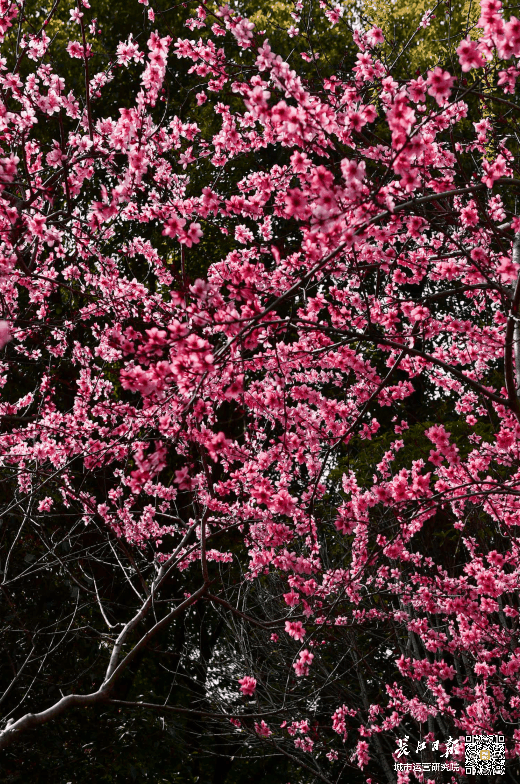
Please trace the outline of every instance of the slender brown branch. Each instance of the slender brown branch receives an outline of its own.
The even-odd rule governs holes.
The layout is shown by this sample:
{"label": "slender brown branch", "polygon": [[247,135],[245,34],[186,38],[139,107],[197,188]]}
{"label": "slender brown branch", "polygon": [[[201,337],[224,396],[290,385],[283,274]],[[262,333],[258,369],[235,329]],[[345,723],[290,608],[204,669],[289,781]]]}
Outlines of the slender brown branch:
{"label": "slender brown branch", "polygon": [[330,779],[326,777],[314,768],[307,764],[302,760],[287,751],[280,746],[275,742],[269,738],[271,745],[275,748],[282,754],[291,760],[300,767],[310,772],[319,779],[327,784],[334,784]]}
{"label": "slender brown branch", "polygon": [[233,614],[237,615],[255,626],[268,630],[279,627],[283,621],[274,621],[266,623],[259,621],[240,611],[224,599],[211,594],[207,594],[206,598],[211,601],[220,604],[230,610]]}
{"label": "slender brown branch", "polygon": [[106,701],[110,704],[133,708],[142,708],[159,712],[175,713],[185,715],[191,715],[217,719],[238,719],[240,720],[252,718],[264,718],[278,716],[281,711],[273,711],[261,713],[218,713],[202,710],[184,708],[175,706],[158,704],[139,701],[125,701],[110,698]]}
{"label": "slender brown branch", "polygon": [[90,95],[90,84],[88,58],[88,49],[86,39],[85,29],[83,21],[80,0],[76,0],[76,6],[79,14],[81,14],[79,22],[81,28],[84,57],[85,79],[86,102],[86,106],[88,125],[89,137],[92,142],[93,140],[93,125],[91,112]]}
{"label": "slender brown branch", "polygon": [[[507,393],[510,407],[520,421],[520,407],[518,397],[518,392],[520,376],[520,349],[517,342],[520,338],[520,332],[518,326],[518,316],[520,301],[520,272],[517,278],[509,316],[507,321],[504,345],[504,373]],[[513,262],[518,264],[520,257],[520,234],[516,234],[513,246]]]}
{"label": "slender brown branch", "polygon": [[[207,590],[206,583],[154,625],[149,631],[145,633],[134,647],[114,669],[109,666],[105,680],[98,690],[87,695],[73,694],[65,696],[53,705],[37,714],[31,713],[26,714],[15,721],[10,721],[0,735],[0,750],[12,744],[23,732],[49,722],[57,718],[72,707],[93,705],[107,700],[116,682],[136,656],[149,642],[153,637],[192,604],[202,597]],[[129,627],[134,628],[136,621],[135,615],[123,632]],[[151,601],[149,596],[144,604],[147,605]]]}

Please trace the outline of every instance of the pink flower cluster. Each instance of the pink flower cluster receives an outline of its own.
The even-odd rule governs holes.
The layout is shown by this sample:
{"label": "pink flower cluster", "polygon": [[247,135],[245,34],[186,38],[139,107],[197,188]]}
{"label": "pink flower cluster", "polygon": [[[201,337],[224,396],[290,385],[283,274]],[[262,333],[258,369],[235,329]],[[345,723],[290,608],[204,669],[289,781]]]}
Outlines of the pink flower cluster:
{"label": "pink flower cluster", "polygon": [[314,658],[314,654],[310,652],[306,649],[305,649],[300,652],[298,660],[292,664],[297,676],[306,676],[309,674],[310,666],[312,663]]}
{"label": "pink flower cluster", "polygon": [[250,676],[244,676],[243,678],[239,679],[240,687],[242,694],[246,696],[253,696],[256,690],[257,682],[255,678]]}

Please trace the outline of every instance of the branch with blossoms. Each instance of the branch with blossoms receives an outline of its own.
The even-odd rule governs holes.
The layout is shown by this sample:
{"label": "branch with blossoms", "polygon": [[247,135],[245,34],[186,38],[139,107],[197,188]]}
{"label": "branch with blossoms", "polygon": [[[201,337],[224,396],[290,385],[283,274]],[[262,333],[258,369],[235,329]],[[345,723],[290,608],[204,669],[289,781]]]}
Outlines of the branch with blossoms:
{"label": "branch with blossoms", "polygon": [[[478,41],[466,37],[458,46],[459,73],[437,66],[411,79],[388,67],[382,30],[356,31],[348,74],[312,80],[312,69],[277,54],[250,21],[225,5],[210,28],[202,6],[189,23],[199,40],[150,33],[145,49],[132,37],[116,46],[118,66],[140,69],[129,105],[102,117],[95,104],[117,73],[111,64],[91,77],[86,3],[71,9],[83,42],[70,41],[65,50],[84,72],[84,95],[74,94],[53,67],[47,34],[22,39],[35,73],[25,74],[18,61],[1,71],[0,284],[3,383],[10,392],[0,404],[2,463],[11,494],[3,510],[21,521],[9,544],[15,554],[29,524],[34,531],[56,519],[101,531],[147,562],[146,578],[127,580],[137,598],[124,620],[114,620],[94,582],[87,592],[107,627],[104,646],[110,653],[104,676],[91,693],[68,693],[47,707],[27,711],[12,703],[0,741],[3,745],[79,706],[106,703],[157,710],[157,702],[116,698],[116,684],[162,635],[174,634],[189,611],[210,614],[219,632],[208,633],[206,661],[194,683],[201,701],[200,716],[212,715],[279,751],[325,782],[347,767],[391,781],[395,738],[506,733],[510,759],[518,755],[518,738],[507,731],[520,717],[517,691],[520,487],[519,218],[515,215],[518,172],[514,86],[520,45],[519,20],[504,18],[499,0],[483,0]],[[172,66],[185,67],[185,78],[197,83],[196,107],[174,112],[165,95]],[[511,112],[506,129],[483,114],[481,85],[507,95]],[[3,47],[9,45],[19,8],[7,1],[2,8]],[[37,665],[32,653],[5,692],[7,702]],[[225,648],[216,686],[207,673]],[[45,567],[66,562],[47,545]],[[338,14],[328,7],[324,16],[335,26]],[[84,591],[80,570],[73,568],[74,582]],[[208,99],[214,110],[210,121],[203,113]],[[175,598],[168,597],[169,580],[176,582]],[[494,60],[505,63],[495,80]]]}

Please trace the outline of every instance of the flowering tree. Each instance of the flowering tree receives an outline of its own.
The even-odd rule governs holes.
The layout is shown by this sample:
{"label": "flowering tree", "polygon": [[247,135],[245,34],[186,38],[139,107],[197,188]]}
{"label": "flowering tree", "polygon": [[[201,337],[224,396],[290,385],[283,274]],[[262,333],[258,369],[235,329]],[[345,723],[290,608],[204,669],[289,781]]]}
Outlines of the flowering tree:
{"label": "flowering tree", "polygon": [[[204,717],[223,722],[244,749],[263,744],[319,781],[339,781],[347,768],[360,780],[408,781],[413,773],[393,771],[397,740],[419,746],[440,737],[443,756],[460,762],[464,749],[452,741],[466,734],[506,734],[511,761],[520,749],[518,604],[520,495],[518,468],[520,435],[520,219],[517,214],[516,58],[520,55],[520,21],[504,18],[499,0],[483,1],[476,40],[465,30],[457,47],[458,65],[439,65],[410,79],[397,78],[380,28],[352,29],[356,58],[329,73],[318,51],[303,46],[294,65],[276,53],[249,19],[228,7],[199,6],[186,24],[198,37],[175,39],[161,32],[120,42],[114,60],[96,74],[90,67],[95,10],[84,0],[69,11],[77,33],[66,45],[68,56],[82,65],[83,92],[72,91],[53,67],[47,29],[55,8],[36,31],[27,29],[20,5],[1,0],[1,31],[9,45],[17,28],[18,49],[1,70],[1,331],[3,384],[1,454],[6,487],[4,519],[12,522],[3,567],[5,589],[25,575],[11,565],[26,526],[36,533],[53,521],[65,541],[99,530],[116,556],[110,561],[134,591],[133,608],[99,594],[93,562],[68,567],[54,539],[44,538],[38,569],[64,568],[90,597],[105,628],[92,656],[103,658],[104,673],[92,687],[66,692],[49,704],[32,703],[31,687],[42,658],[31,645],[3,694],[9,711],[0,739],[3,748],[76,707],[95,705]],[[208,611],[217,624],[197,654],[204,665],[193,708],[117,690],[126,673],[165,635],[172,641],[189,613]],[[122,68],[137,68],[139,84],[127,105],[105,118],[95,106]],[[192,117],[169,111],[169,63],[187,63],[195,97]],[[323,2],[324,18],[334,29],[342,14]],[[205,275],[192,276],[203,249],[211,262]],[[503,112],[494,118],[486,109],[491,101]],[[148,20],[159,27],[153,8],[146,3]]]}

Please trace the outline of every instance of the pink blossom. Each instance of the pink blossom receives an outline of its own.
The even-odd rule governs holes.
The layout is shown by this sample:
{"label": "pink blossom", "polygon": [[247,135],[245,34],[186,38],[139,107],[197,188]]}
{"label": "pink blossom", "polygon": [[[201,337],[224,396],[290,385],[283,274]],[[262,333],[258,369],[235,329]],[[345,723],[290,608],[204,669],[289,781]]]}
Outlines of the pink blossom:
{"label": "pink blossom", "polygon": [[83,46],[78,42],[70,41],[67,47],[67,51],[72,58],[82,59],[84,55]]}
{"label": "pink blossom", "polygon": [[299,594],[293,590],[284,595],[285,603],[291,607],[295,606],[299,604],[300,600]]}
{"label": "pink blossom", "polygon": [[429,85],[428,90],[428,94],[435,98],[439,106],[445,106],[450,96],[452,86],[455,80],[447,71],[443,71],[440,67],[436,66],[433,70],[428,72],[427,83]]}
{"label": "pink blossom", "polygon": [[384,38],[383,31],[378,27],[374,27],[367,31],[366,37],[368,42],[373,46],[378,46],[384,43]]}
{"label": "pink blossom", "polygon": [[38,503],[38,511],[41,512],[46,511],[50,511],[51,508],[53,504],[53,499],[49,497],[46,497]]}
{"label": "pink blossom", "polygon": [[242,48],[246,48],[250,47],[253,36],[254,24],[246,19],[241,19],[239,22],[231,25],[231,31],[235,37],[238,43]]}
{"label": "pink blossom", "polygon": [[191,223],[189,227],[187,232],[183,232],[180,237],[180,242],[188,247],[192,247],[192,245],[199,243],[203,233],[199,223]]}
{"label": "pink blossom", "polygon": [[418,78],[410,81],[407,88],[407,92],[412,101],[416,103],[420,103],[424,101],[426,96],[426,88],[427,82],[420,75]]}
{"label": "pink blossom", "polygon": [[299,658],[293,665],[297,676],[301,677],[309,675],[310,667],[314,658],[314,654],[310,652],[306,649],[305,649],[300,652]]}
{"label": "pink blossom", "polygon": [[360,740],[357,744],[356,749],[354,756],[357,757],[359,767],[363,769],[369,762],[370,757],[368,752],[369,748],[367,741]]}
{"label": "pink blossom", "polygon": [[240,688],[242,692],[245,696],[253,696],[256,689],[257,683],[255,677],[245,676],[239,680],[240,685],[241,684]]}
{"label": "pink blossom", "polygon": [[263,719],[260,723],[255,722],[255,729],[257,733],[260,737],[264,737],[266,738],[272,735],[272,731]]}
{"label": "pink blossom", "polygon": [[285,623],[285,630],[290,636],[296,640],[301,641],[304,637],[306,633],[304,627],[300,621],[293,622],[287,621]]}
{"label": "pink blossom", "polygon": [[242,244],[246,244],[252,241],[254,237],[253,232],[244,225],[238,225],[235,230],[235,239]]}
{"label": "pink blossom", "polygon": [[181,235],[183,228],[187,222],[175,215],[169,218],[166,223],[163,231],[163,235],[175,237]]}
{"label": "pink blossom", "polygon": [[502,154],[499,154],[493,163],[486,161],[483,162],[483,167],[486,175],[481,180],[486,184],[488,188],[492,188],[495,181],[501,177],[504,177],[511,173],[506,160]]}
{"label": "pink blossom", "polygon": [[291,515],[295,507],[295,499],[285,490],[281,490],[272,497],[270,505],[273,511],[286,515]]}
{"label": "pink blossom", "polygon": [[484,63],[482,55],[479,49],[478,42],[467,38],[460,43],[456,51],[459,57],[459,61],[463,72],[467,72],[474,68],[480,68]]}

